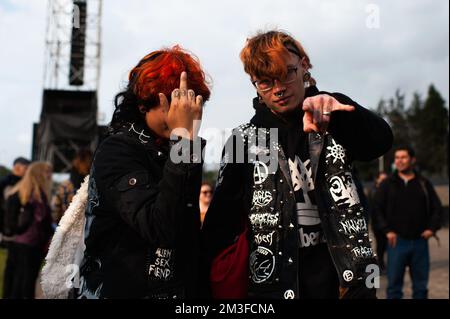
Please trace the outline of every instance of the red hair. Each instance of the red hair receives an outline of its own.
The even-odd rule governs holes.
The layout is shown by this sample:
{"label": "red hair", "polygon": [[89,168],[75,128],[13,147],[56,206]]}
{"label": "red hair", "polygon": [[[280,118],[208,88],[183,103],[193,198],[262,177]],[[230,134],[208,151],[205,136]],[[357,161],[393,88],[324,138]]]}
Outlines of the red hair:
{"label": "red hair", "polygon": [[300,43],[287,33],[279,31],[271,31],[263,33],[261,32],[249,39],[247,39],[247,43],[240,53],[240,57],[244,65],[245,72],[253,77],[260,78],[283,78],[287,73],[287,67],[285,62],[288,57],[290,52],[295,54],[301,58],[305,58],[309,68],[312,68],[309,57]]}
{"label": "red hair", "polygon": [[180,76],[183,71],[187,71],[188,81],[188,88],[194,90],[197,95],[202,95],[204,101],[208,100],[210,96],[210,92],[205,74],[200,65],[198,58],[184,50],[177,45],[171,48],[155,51],[145,56],[129,74],[130,85],[133,92],[137,97],[139,101],[148,107],[154,106],[159,104],[159,100],[158,93],[164,93],[170,102],[171,92],[180,85]]}

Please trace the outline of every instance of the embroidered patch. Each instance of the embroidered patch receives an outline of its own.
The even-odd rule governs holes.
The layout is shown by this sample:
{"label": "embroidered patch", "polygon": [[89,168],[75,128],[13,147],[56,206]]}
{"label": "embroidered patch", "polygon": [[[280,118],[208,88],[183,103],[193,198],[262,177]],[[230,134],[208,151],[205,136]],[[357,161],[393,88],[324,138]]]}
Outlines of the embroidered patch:
{"label": "embroidered patch", "polygon": [[338,208],[343,209],[351,207],[356,205],[360,203],[360,202],[356,187],[350,172],[347,172],[332,176],[328,180],[328,184],[331,195],[333,200],[336,204]]}
{"label": "embroidered patch", "polygon": [[267,206],[273,199],[272,194],[268,191],[259,190],[255,190],[253,194],[253,198],[252,202],[254,206],[263,207]]}
{"label": "embroidered patch", "polygon": [[249,264],[250,268],[251,278],[254,283],[262,283],[268,280],[272,275],[274,271],[275,267],[275,257],[272,251],[264,247],[259,247],[251,253],[249,260]]}
{"label": "embroidered patch", "polygon": [[269,174],[269,171],[267,166],[265,163],[258,161],[254,163],[254,172],[253,177],[254,175],[254,181],[255,185],[258,185],[263,183],[267,178]]}
{"label": "embroidered patch", "polygon": [[295,298],[295,294],[293,290],[286,290],[284,294],[284,299],[293,299]]}
{"label": "embroidered patch", "polygon": [[355,257],[360,258],[372,258],[373,256],[373,249],[370,247],[363,246],[360,246],[356,247],[351,250]]}
{"label": "embroidered patch", "polygon": [[250,220],[251,225],[255,227],[268,227],[266,226],[272,227],[276,226],[278,223],[278,212],[277,214],[265,213],[253,213],[255,214],[251,214],[249,218]]}
{"label": "embroidered patch", "polygon": [[173,277],[174,257],[174,250],[168,249],[157,248],[154,255],[154,261],[149,267],[148,273],[151,279],[155,280],[159,280],[168,281]]}
{"label": "embroidered patch", "polygon": [[345,270],[343,274],[343,279],[347,282],[349,282],[353,280],[354,276],[353,272],[349,270]]}
{"label": "embroidered patch", "polygon": [[343,164],[344,164],[344,162],[346,154],[345,150],[341,145],[336,143],[334,139],[331,139],[333,144],[332,146],[328,146],[327,149],[327,153],[326,158],[330,158],[330,156],[333,160],[333,164],[339,161]]}
{"label": "embroidered patch", "polygon": [[267,246],[271,246],[274,241],[274,237],[275,231],[272,231],[268,233],[256,233],[254,236],[254,242],[258,245],[259,245],[263,244]]}
{"label": "embroidered patch", "polygon": [[368,230],[367,223],[365,219],[363,218],[357,218],[353,219],[350,219],[342,221],[339,222],[340,225],[343,232],[347,235],[355,235],[363,232],[367,232]]}

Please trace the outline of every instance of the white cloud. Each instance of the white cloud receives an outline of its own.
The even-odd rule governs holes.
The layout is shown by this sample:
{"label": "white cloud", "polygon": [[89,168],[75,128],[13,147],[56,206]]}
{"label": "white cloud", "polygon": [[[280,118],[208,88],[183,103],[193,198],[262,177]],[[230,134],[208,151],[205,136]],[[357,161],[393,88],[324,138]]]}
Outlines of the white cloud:
{"label": "white cloud", "polygon": [[[256,30],[277,27],[288,31],[301,40],[308,52],[314,65],[313,74],[322,90],[343,92],[366,107],[375,107],[380,97],[390,97],[398,87],[408,94],[418,91],[425,95],[428,85],[433,82],[448,102],[449,95],[448,84],[449,45],[448,38],[448,2],[440,0],[388,1],[330,0],[276,1],[261,0],[245,1],[213,1],[201,0],[188,2],[171,0],[108,0],[103,2],[103,37],[101,81],[99,95],[99,109],[108,120],[113,112],[112,99],[126,81],[128,71],[147,53],[158,48],[178,43],[196,54],[214,81],[213,93],[204,113],[204,127],[230,128],[249,120],[252,115],[251,99],[255,94],[244,71],[238,56],[247,36],[254,34]],[[19,143],[16,137],[25,132],[31,137],[32,122],[39,119],[42,89],[46,8],[46,1],[10,0],[0,3],[0,70],[0,112],[0,164],[9,165],[16,155],[30,155],[31,145]],[[380,29],[369,29],[366,25],[368,13],[366,9],[370,3],[380,7]]]}

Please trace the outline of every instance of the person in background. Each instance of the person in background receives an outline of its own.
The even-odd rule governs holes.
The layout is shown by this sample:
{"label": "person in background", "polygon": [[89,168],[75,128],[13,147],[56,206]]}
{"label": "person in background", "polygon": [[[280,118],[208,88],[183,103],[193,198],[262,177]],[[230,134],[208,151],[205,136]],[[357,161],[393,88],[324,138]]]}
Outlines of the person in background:
{"label": "person in background", "polygon": [[58,187],[52,199],[51,208],[52,206],[52,216],[54,227],[57,226],[64,213],[71,203],[73,197],[76,193],[84,179],[89,173],[92,161],[92,152],[87,149],[80,149],[77,153],[72,162],[72,168],[69,179],[61,183]]}
{"label": "person in background", "polygon": [[0,247],[6,248],[7,252],[7,258],[5,266],[4,274],[3,287],[3,294],[4,298],[8,297],[8,294],[10,290],[12,274],[16,266],[16,257],[14,254],[14,249],[10,250],[8,246],[12,238],[4,235],[4,222],[6,193],[19,182],[24,175],[31,161],[23,157],[19,157],[14,160],[11,174],[4,177],[0,180]]}
{"label": "person in background", "polygon": [[5,199],[6,199],[5,194],[7,192],[23,177],[31,161],[23,157],[17,157],[13,163],[12,172],[0,180],[0,245],[4,244],[4,241],[2,239],[4,219]]}
{"label": "person in background", "polygon": [[201,186],[199,201],[200,211],[200,215],[201,223],[203,224],[204,219],[209,206],[212,199],[213,193],[213,187],[207,182],[203,182]]}
{"label": "person in background", "polygon": [[35,286],[36,280],[53,232],[51,226],[51,213],[48,201],[50,195],[51,187],[52,166],[46,162],[34,162],[29,167],[24,176],[7,194],[5,217],[5,233],[9,236],[13,236],[13,240],[10,243],[10,250],[15,259],[15,266],[12,272],[8,274],[8,283],[4,289],[4,297],[12,299],[30,299],[34,298]]}
{"label": "person in background", "polygon": [[414,150],[409,145],[396,148],[394,162],[396,170],[393,175],[383,181],[376,192],[375,203],[376,215],[380,229],[385,233],[388,243],[387,275],[388,279],[387,299],[401,299],[403,295],[403,279],[406,268],[408,266],[412,282],[413,299],[426,299],[428,295],[429,261],[429,254],[428,239],[435,235],[440,226],[442,209],[441,203],[432,184],[414,169],[416,161]]}

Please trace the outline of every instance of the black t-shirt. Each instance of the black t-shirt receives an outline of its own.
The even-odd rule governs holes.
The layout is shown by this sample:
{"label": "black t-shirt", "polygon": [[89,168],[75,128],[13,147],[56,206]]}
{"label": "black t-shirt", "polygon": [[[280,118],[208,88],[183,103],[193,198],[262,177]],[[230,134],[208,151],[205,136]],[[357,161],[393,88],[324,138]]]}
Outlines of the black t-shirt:
{"label": "black t-shirt", "polygon": [[305,134],[301,134],[301,138],[298,142],[296,154],[291,155],[288,159],[294,191],[297,203],[296,204],[299,232],[299,294],[301,299],[323,299],[338,298],[339,286],[337,274],[328,249],[322,228],[315,197],[315,189],[312,174],[312,170],[309,156],[307,139]]}

